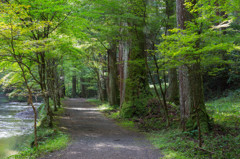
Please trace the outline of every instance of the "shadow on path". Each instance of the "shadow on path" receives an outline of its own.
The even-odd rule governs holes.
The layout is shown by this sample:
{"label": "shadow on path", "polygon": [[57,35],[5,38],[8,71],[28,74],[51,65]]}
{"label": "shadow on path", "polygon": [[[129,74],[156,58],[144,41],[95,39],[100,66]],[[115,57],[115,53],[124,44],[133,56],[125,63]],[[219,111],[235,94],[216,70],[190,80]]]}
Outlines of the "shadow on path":
{"label": "shadow on path", "polygon": [[124,129],[117,125],[111,120],[105,117],[100,113],[96,107],[87,102],[83,99],[77,98],[79,99],[73,98],[75,99],[69,99],[64,101],[64,105],[66,110],[65,116],[61,117],[60,121],[62,129],[68,132],[72,137],[72,142],[66,149],[52,153],[41,159],[158,159],[163,156],[159,152],[159,150],[155,149],[145,138],[143,134]]}

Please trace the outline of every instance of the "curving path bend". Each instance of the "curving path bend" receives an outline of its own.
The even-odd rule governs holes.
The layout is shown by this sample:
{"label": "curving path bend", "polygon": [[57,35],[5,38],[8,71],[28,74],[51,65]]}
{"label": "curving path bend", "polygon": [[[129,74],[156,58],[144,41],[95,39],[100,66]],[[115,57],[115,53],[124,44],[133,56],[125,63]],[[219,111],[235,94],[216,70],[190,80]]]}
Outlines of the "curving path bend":
{"label": "curving path bend", "polygon": [[72,141],[66,149],[59,151],[54,152],[42,158],[43,159],[158,159],[162,157],[158,150],[153,147],[144,136],[144,135],[138,132],[134,132],[123,128],[117,125],[111,120],[106,118],[95,106],[88,103],[84,99],[80,98],[76,98],[72,99],[64,100],[64,104],[66,111],[65,115],[60,119],[61,128],[67,131],[72,137]]}

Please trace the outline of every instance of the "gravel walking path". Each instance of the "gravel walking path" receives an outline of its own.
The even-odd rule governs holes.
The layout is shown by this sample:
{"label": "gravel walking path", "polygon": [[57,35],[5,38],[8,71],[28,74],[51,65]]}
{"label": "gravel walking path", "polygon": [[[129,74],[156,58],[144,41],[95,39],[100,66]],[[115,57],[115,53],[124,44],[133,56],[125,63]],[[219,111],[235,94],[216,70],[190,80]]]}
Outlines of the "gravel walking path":
{"label": "gravel walking path", "polygon": [[85,99],[69,99],[64,101],[64,103],[66,110],[65,116],[60,119],[61,127],[67,131],[72,137],[72,141],[66,149],[52,153],[46,156],[41,159],[158,159],[162,157],[158,150],[153,147],[145,138],[143,134],[125,129],[115,124],[111,119],[107,119],[103,114],[99,112],[96,106],[86,102]]}

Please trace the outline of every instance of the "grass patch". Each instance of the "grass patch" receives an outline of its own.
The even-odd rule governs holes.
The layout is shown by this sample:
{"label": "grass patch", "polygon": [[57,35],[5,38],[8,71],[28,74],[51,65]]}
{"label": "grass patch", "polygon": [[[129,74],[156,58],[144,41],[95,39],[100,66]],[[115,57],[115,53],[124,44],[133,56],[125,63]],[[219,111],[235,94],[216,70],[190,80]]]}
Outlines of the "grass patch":
{"label": "grass patch", "polygon": [[97,99],[88,99],[87,102],[89,102],[93,104],[98,105],[99,110],[104,113],[105,116],[111,119],[114,119],[116,122],[116,124],[122,127],[124,127],[128,129],[135,130],[136,130],[135,127],[136,129],[134,122],[134,121],[126,119],[124,119],[120,118],[120,111],[118,106],[112,106],[108,104],[110,103],[104,102],[104,103]]}
{"label": "grass patch", "polygon": [[162,154],[164,154],[164,158],[169,159],[186,159],[197,158],[195,159],[212,158],[223,159],[227,158],[236,159],[240,158],[240,144],[239,142],[240,136],[235,137],[231,135],[217,135],[213,132],[209,134],[203,136],[204,143],[202,148],[199,148],[197,138],[196,136],[191,136],[195,133],[183,133],[181,130],[174,128],[167,129],[158,131],[150,133],[147,133],[147,135],[152,143],[153,143],[155,147],[159,148]]}
{"label": "grass patch", "polygon": [[101,105],[103,102],[102,103],[99,99],[91,98],[89,99],[86,100],[86,101],[93,104],[97,105]]}
{"label": "grass patch", "polygon": [[[214,120],[214,124],[211,132],[203,135],[203,139],[204,143],[202,148],[198,148],[197,130],[192,131],[188,132],[183,132],[177,128],[180,123],[174,122],[172,123],[173,127],[165,129],[167,128],[162,127],[162,130],[155,131],[147,134],[151,142],[164,154],[164,158],[184,159],[193,158],[199,159],[208,158],[212,158],[223,159],[227,158],[236,159],[240,158],[240,133],[239,129],[240,111],[240,101],[239,96],[230,95],[230,96],[207,102],[207,109],[209,114]],[[153,125],[150,121],[155,119],[149,119],[149,125]]]}
{"label": "grass patch", "polygon": [[163,153],[164,154],[164,158],[168,159],[173,158],[183,159],[194,158],[195,156],[195,151],[193,147],[196,145],[193,141],[184,140],[183,137],[183,135],[180,130],[176,129],[169,129],[167,130],[161,130],[156,132],[148,133],[147,135],[152,143],[153,143],[155,147],[159,148],[162,154]]}
{"label": "grass patch", "polygon": [[119,125],[126,128],[133,130],[136,130],[135,127],[136,129],[135,124],[133,121],[121,119],[122,120],[118,120],[118,125]]}
{"label": "grass patch", "polygon": [[20,152],[16,155],[8,157],[10,159],[29,159],[29,158],[33,159],[48,153],[51,152],[62,149],[62,148],[66,147],[69,140],[69,136],[59,131],[56,131],[53,136],[49,137],[44,141],[39,142],[39,146],[38,149],[34,148],[24,148],[26,149]]}
{"label": "grass patch", "polygon": [[136,130],[136,127],[141,130],[144,130],[149,139],[154,145],[163,154],[165,159],[190,159],[194,158],[199,159],[212,158],[223,159],[227,158],[236,159],[240,158],[240,133],[239,129],[240,117],[240,100],[239,96],[234,95],[230,95],[230,96],[211,101],[206,103],[208,112],[210,117],[214,118],[214,124],[210,133],[203,135],[203,147],[201,148],[198,147],[198,139],[197,130],[187,132],[183,132],[179,128],[180,120],[178,108],[173,106],[169,107],[169,113],[171,117],[171,127],[166,128],[166,123],[162,117],[156,117],[137,119],[121,119],[119,114],[119,110],[105,103],[102,104],[99,100],[97,104],[99,107],[105,114],[109,118],[114,119],[117,123],[119,125],[126,128],[132,128]]}
{"label": "grass patch", "polygon": [[[18,153],[18,154],[8,157],[8,159],[33,159],[47,154],[48,153],[65,148],[70,140],[69,136],[58,129],[58,121],[54,121],[53,126],[53,128],[49,128],[48,125],[48,121],[46,117],[44,117],[41,121],[37,129],[38,135],[38,148],[37,150],[34,146],[33,148],[34,135],[32,134],[30,138],[29,145],[31,145],[31,147],[26,147],[21,149],[23,150]],[[59,108],[57,112],[54,112],[55,118],[55,119],[63,113],[64,113],[64,109],[63,108]],[[42,112],[38,114],[45,114]]]}
{"label": "grass patch", "polygon": [[221,98],[213,101],[207,102],[207,110],[208,110],[210,115],[213,117],[215,123],[231,127],[239,127],[240,125],[240,100],[239,96],[231,95],[230,96]]}

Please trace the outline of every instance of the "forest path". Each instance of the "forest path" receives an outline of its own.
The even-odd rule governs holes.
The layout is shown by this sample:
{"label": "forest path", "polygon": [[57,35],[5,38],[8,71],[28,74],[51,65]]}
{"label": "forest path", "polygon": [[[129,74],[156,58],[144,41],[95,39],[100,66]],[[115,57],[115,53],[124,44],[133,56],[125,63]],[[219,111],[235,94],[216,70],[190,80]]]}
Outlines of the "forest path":
{"label": "forest path", "polygon": [[72,141],[66,149],[59,151],[54,152],[42,158],[43,159],[158,159],[162,157],[158,150],[153,147],[145,138],[143,134],[125,129],[115,124],[112,120],[108,119],[93,105],[85,101],[85,99],[76,98],[74,99],[68,99],[64,101],[64,105],[66,110],[65,116],[60,119],[61,128],[65,129],[72,136]]}

